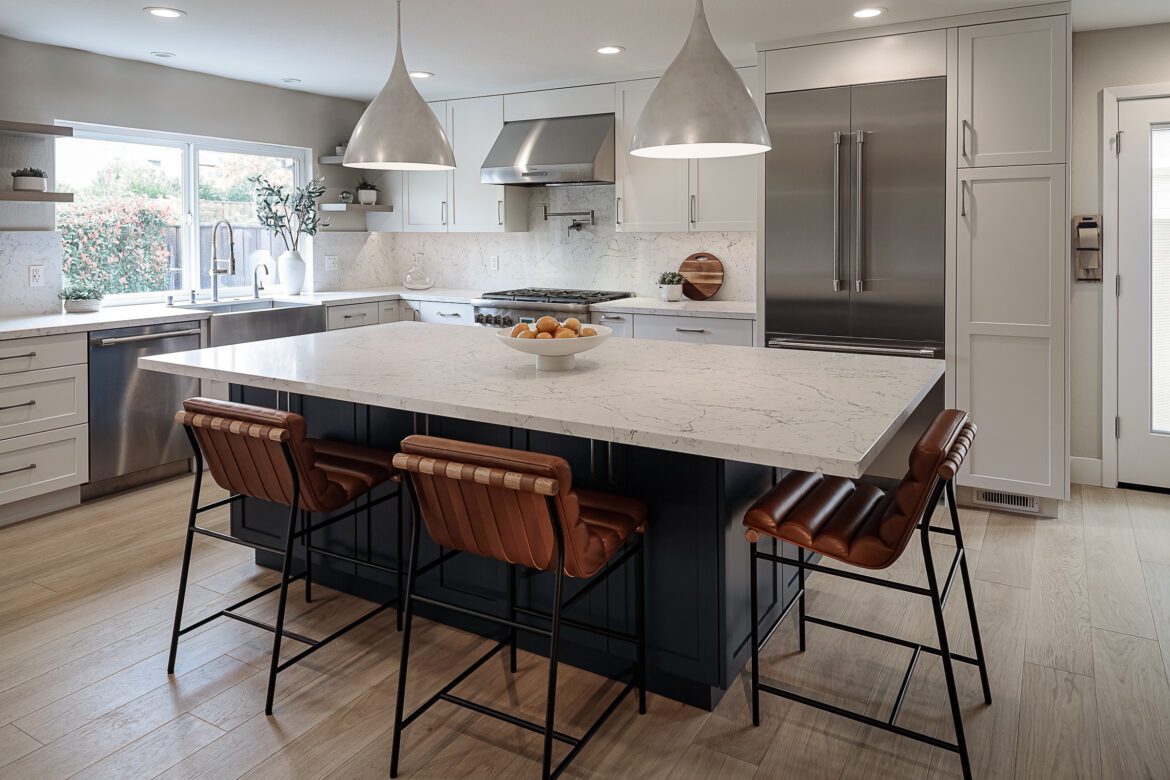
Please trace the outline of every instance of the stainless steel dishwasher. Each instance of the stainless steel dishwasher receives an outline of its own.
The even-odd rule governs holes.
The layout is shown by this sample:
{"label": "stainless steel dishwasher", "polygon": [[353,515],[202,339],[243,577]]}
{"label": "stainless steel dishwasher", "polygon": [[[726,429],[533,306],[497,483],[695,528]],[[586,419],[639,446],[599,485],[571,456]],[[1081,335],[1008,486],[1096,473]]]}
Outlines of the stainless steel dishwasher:
{"label": "stainless steel dishwasher", "polygon": [[121,328],[89,333],[89,404],[90,484],[83,489],[83,498],[101,495],[182,471],[191,453],[187,439],[173,418],[184,400],[199,394],[199,380],[143,370],[137,366],[140,357],[200,349],[201,323],[196,321]]}

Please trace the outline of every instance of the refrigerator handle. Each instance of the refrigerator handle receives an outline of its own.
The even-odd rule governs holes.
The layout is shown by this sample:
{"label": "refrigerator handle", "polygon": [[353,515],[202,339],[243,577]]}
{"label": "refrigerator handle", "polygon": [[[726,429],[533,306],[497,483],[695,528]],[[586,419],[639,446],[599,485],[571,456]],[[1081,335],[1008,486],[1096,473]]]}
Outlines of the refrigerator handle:
{"label": "refrigerator handle", "polygon": [[856,292],[861,293],[865,292],[863,273],[864,250],[863,221],[864,195],[864,154],[865,130],[857,130],[857,153],[854,226],[855,246],[855,262],[854,275]]}
{"label": "refrigerator handle", "polygon": [[842,288],[840,269],[841,264],[840,259],[841,250],[840,245],[840,160],[842,137],[842,132],[836,130],[833,134],[834,139],[833,184],[832,228],[833,232],[832,243],[833,248],[832,261],[833,265],[832,274],[832,288],[834,292],[840,292]]}

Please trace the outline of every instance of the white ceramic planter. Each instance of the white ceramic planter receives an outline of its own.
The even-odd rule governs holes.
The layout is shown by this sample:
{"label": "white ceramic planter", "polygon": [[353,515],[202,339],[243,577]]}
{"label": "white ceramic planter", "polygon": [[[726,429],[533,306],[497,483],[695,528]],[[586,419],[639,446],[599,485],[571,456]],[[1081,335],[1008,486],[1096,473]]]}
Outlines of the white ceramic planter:
{"label": "white ceramic planter", "polygon": [[47,178],[43,177],[29,176],[13,176],[13,189],[17,191],[22,191],[45,192],[47,189]]}
{"label": "white ceramic planter", "polygon": [[306,265],[298,251],[286,251],[280,255],[277,262],[281,285],[285,295],[299,295],[303,287],[306,270]]}
{"label": "white ceramic planter", "polygon": [[676,302],[681,301],[683,293],[682,294],[683,284],[675,285],[659,285],[660,299],[667,302]]}
{"label": "white ceramic planter", "polygon": [[363,205],[375,205],[377,198],[377,190],[358,190],[357,195],[359,203]]}
{"label": "white ceramic planter", "polygon": [[70,300],[68,299],[64,301],[64,311],[67,313],[92,313],[100,310],[102,303],[101,299],[91,300]]}

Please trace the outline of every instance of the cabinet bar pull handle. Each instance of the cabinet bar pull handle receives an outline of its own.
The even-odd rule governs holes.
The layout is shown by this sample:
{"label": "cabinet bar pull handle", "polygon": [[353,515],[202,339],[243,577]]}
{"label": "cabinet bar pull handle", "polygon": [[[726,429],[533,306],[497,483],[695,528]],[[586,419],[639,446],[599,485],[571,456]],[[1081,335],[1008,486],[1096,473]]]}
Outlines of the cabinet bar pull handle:
{"label": "cabinet bar pull handle", "polygon": [[863,211],[865,202],[864,197],[864,154],[865,130],[857,130],[856,200],[855,207],[855,236],[856,244],[855,267],[855,288],[857,293],[863,293],[865,289],[863,277],[864,239],[863,231],[864,225]]}
{"label": "cabinet bar pull handle", "polygon": [[696,195],[692,193],[690,196],[690,222],[692,225],[696,223],[697,220],[696,211],[697,202]]}
{"label": "cabinet bar pull handle", "polygon": [[0,356],[0,360],[10,360],[26,358],[33,358],[37,356],[37,352],[29,352],[29,353],[14,355],[4,356]]}
{"label": "cabinet bar pull handle", "polygon": [[367,312],[362,312],[357,314],[347,314],[343,315],[343,319],[362,318],[367,316]]}
{"label": "cabinet bar pull handle", "polygon": [[447,225],[447,202],[442,200],[441,205],[441,224]]}
{"label": "cabinet bar pull handle", "polygon": [[122,344],[153,341],[163,340],[177,337],[198,336],[203,332],[199,329],[190,329],[178,331],[168,331],[157,333],[120,337],[96,339],[91,341],[91,346],[103,347],[116,346]]}
{"label": "cabinet bar pull handle", "polygon": [[676,332],[685,333],[704,333],[707,331],[705,329],[697,328],[688,328],[676,327],[675,330]]}
{"label": "cabinet bar pull handle", "polygon": [[460,313],[456,312],[437,312],[438,315],[444,317],[461,317]]}
{"label": "cabinet bar pull handle", "polygon": [[624,317],[616,316],[604,315],[599,318],[603,321],[624,321]]}
{"label": "cabinet bar pull handle", "polygon": [[842,136],[842,132],[834,131],[833,196],[832,242],[833,250],[832,288],[834,292],[840,292],[842,288],[840,269],[840,258],[841,254],[840,241],[840,160]]}
{"label": "cabinet bar pull handle", "polygon": [[497,204],[497,212],[498,224],[502,226],[503,224],[502,213],[503,201],[498,199]]}
{"label": "cabinet bar pull handle", "polygon": [[622,218],[621,209],[622,199],[620,195],[616,199],[616,206],[615,210],[616,218],[616,224],[622,224]]}
{"label": "cabinet bar pull handle", "polygon": [[968,142],[968,131],[971,126],[969,121],[967,119],[963,119],[961,123],[961,156],[965,159],[969,159]]}
{"label": "cabinet bar pull handle", "polygon": [[32,407],[36,405],[36,400],[30,400],[22,403],[8,405],[4,406],[0,406],[0,411],[4,411],[14,409],[28,407]]}
{"label": "cabinet bar pull handle", "polygon": [[967,217],[967,190],[968,184],[965,180],[960,183],[961,189],[961,206],[960,217]]}
{"label": "cabinet bar pull handle", "polygon": [[30,464],[24,467],[9,470],[0,472],[0,477],[32,470],[36,468],[36,463]]}

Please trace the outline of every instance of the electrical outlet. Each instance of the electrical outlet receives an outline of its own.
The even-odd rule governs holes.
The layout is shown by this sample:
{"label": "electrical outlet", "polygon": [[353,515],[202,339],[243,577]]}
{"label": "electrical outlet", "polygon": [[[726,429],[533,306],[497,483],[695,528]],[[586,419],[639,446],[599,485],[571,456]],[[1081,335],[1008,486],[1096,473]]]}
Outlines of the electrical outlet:
{"label": "electrical outlet", "polygon": [[339,258],[335,255],[325,255],[325,270],[328,272],[334,272],[339,270]]}
{"label": "electrical outlet", "polygon": [[490,256],[488,259],[488,269],[491,271],[499,271],[500,267],[500,262],[498,256]]}
{"label": "electrical outlet", "polygon": [[44,287],[44,265],[30,265],[28,268],[28,283],[29,287]]}

